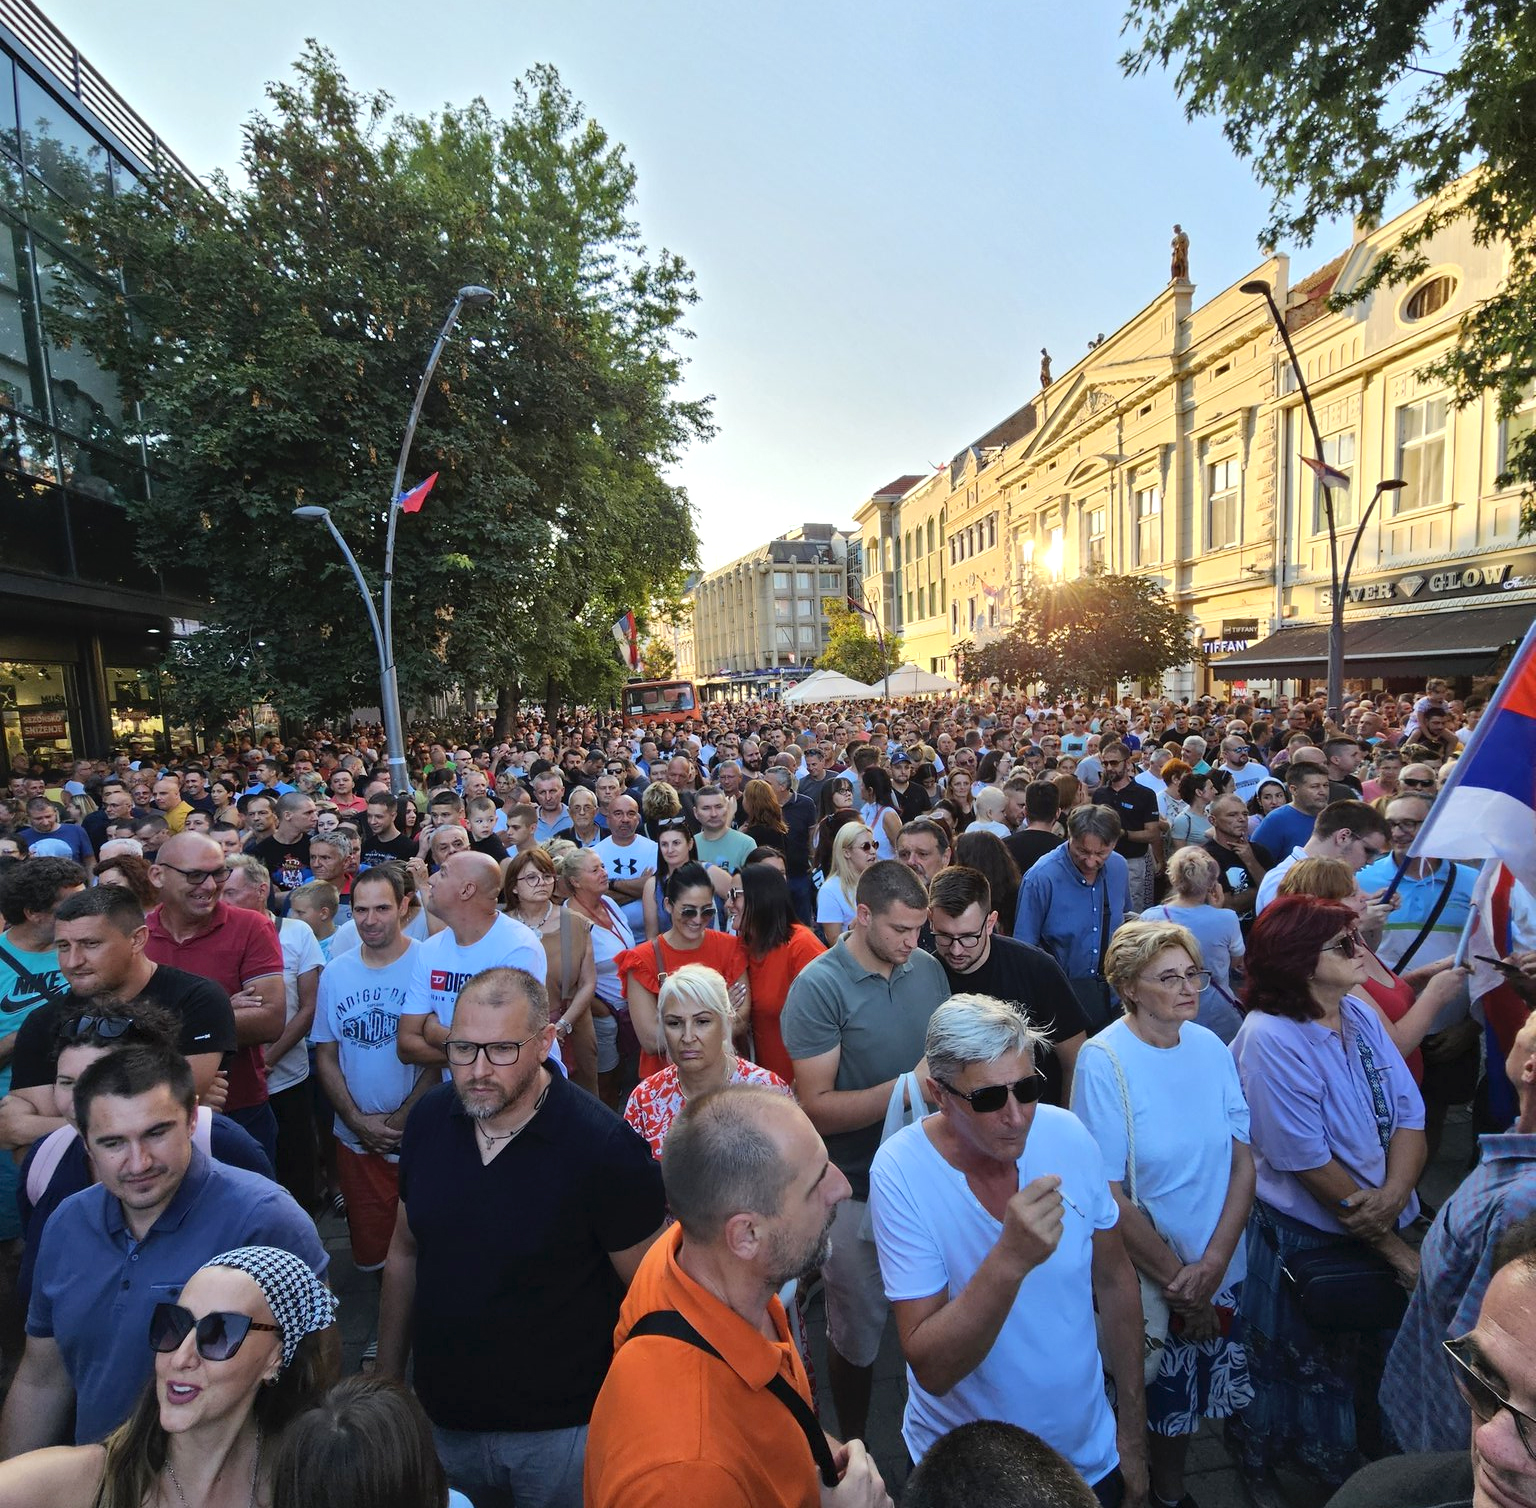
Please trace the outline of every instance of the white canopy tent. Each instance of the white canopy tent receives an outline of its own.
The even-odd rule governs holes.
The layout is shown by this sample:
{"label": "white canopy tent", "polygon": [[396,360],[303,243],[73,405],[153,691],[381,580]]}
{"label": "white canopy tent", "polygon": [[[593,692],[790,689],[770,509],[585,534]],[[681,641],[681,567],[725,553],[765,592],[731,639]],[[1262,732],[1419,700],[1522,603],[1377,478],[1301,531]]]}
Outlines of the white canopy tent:
{"label": "white canopy tent", "polygon": [[873,693],[878,696],[892,698],[957,693],[963,689],[959,684],[939,674],[922,670],[913,662],[907,662],[873,687]]}
{"label": "white canopy tent", "polygon": [[782,702],[790,706],[836,700],[874,700],[878,694],[874,689],[839,672],[818,671],[783,694]]}

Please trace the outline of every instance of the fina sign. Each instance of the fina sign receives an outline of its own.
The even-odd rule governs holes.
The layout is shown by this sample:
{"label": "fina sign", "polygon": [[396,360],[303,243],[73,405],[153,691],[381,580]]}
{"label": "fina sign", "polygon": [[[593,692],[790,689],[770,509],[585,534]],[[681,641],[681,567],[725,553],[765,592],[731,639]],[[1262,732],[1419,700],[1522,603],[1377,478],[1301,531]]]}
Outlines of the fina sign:
{"label": "fina sign", "polygon": [[[1536,567],[1536,556],[1522,556],[1513,560],[1446,567],[1435,571],[1413,572],[1388,579],[1350,587],[1346,597],[1346,605],[1438,599],[1513,589],[1529,585],[1529,575]],[[1331,588],[1318,588],[1317,599],[1319,608],[1331,608],[1334,602]]]}

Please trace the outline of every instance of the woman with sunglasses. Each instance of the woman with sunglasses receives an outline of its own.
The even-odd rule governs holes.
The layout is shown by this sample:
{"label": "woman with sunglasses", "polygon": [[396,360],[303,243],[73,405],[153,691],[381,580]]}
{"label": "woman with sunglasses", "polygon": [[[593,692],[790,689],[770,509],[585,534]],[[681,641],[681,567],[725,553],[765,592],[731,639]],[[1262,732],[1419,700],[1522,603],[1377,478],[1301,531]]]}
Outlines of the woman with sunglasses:
{"label": "woman with sunglasses", "polygon": [[190,1508],[194,1505],[260,1505],[270,1503],[270,1475],[277,1439],[294,1419],[315,1405],[334,1376],[335,1347],[320,1338],[334,1326],[335,1299],[299,1257],[274,1247],[244,1247],[219,1255],[192,1274],[173,1301],[158,1303],[153,1312],[146,1342],[155,1353],[154,1376],[128,1420],[99,1444],[35,1451],[0,1464],[0,1503],[47,1505],[51,1508]]}
{"label": "woman with sunglasses", "polygon": [[831,948],[851,927],[856,914],[856,892],[859,878],[878,859],[878,842],[870,829],[857,819],[840,826],[833,841],[828,871],[817,896],[816,923],[826,945]]}
{"label": "woman with sunglasses", "polygon": [[[1405,1060],[1416,1084],[1422,1084],[1424,1065],[1421,1045],[1439,1016],[1466,987],[1467,971],[1452,968],[1453,960],[1448,957],[1400,976],[1361,940],[1360,949],[1363,965],[1362,988],[1358,996],[1375,1008],[1389,1036]],[[1308,859],[1297,863],[1285,876],[1277,893],[1307,895],[1351,908],[1360,924],[1367,907],[1367,894],[1347,864],[1337,859]]]}
{"label": "woman with sunglasses", "polygon": [[1273,1470],[1283,1461],[1334,1487],[1350,1474],[1361,1450],[1379,1455],[1379,1442],[1369,1436],[1375,1412],[1357,1422],[1355,1400],[1375,1397],[1392,1331],[1319,1331],[1308,1324],[1283,1273],[1292,1258],[1317,1248],[1356,1242],[1384,1257],[1407,1290],[1417,1281],[1418,1255],[1398,1234],[1419,1212],[1414,1188],[1425,1162],[1424,1101],[1375,1010],[1360,998],[1367,964],[1354,909],[1306,895],[1285,895],[1262,911],[1248,938],[1247,1014],[1232,1047],[1250,1113],[1258,1193],[1248,1225],[1239,1335],[1247,1349],[1254,1399],[1228,1430],[1250,1489],[1273,1502],[1280,1489]]}
{"label": "woman with sunglasses", "polygon": [[658,995],[666,975],[688,963],[703,964],[718,971],[728,982],[735,1017],[732,1030],[745,1041],[750,1015],[750,991],[746,977],[747,957],[739,940],[712,927],[716,918],[715,893],[708,871],[699,863],[687,863],[672,873],[667,881],[667,898],[673,924],[651,941],[632,948],[616,960],[633,1027],[640,1046],[640,1078],[644,1078],[667,1066],[657,1006]]}
{"label": "woman with sunglasses", "polygon": [[[1150,1474],[1154,1501],[1176,1505],[1185,1498],[1185,1466],[1189,1444],[1202,1418],[1229,1418],[1252,1398],[1244,1349],[1231,1336],[1245,1265],[1244,1235],[1255,1188],[1248,1113],[1231,1054],[1220,1038],[1196,1022],[1203,990],[1210,982],[1195,935],[1180,924],[1146,919],[1121,926],[1106,951],[1103,972],[1123,1004],[1125,1014],[1082,1047],[1073,1080],[1072,1107],[1100,1146],[1126,1247],[1138,1271],[1157,1288],[1170,1306],[1170,1323],[1158,1371],[1146,1389]],[[1200,854],[1210,867],[1209,882],[1215,884],[1215,862]]]}

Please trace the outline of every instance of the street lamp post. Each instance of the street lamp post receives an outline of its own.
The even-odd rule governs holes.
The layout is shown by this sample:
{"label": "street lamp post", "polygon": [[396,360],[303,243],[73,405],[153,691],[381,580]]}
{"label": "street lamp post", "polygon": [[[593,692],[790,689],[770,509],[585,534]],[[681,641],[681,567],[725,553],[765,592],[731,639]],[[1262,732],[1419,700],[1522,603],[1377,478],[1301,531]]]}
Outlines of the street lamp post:
{"label": "street lamp post", "polygon": [[495,293],[481,285],[466,285],[459,289],[434,344],[413,401],[395,471],[391,495],[382,584],[382,613],[377,607],[356,558],[325,507],[303,505],[293,510],[295,517],[323,521],[346,559],[364,600],[379,659],[381,703],[392,791],[397,795],[410,793],[401,709],[392,633],[392,598],[395,539],[405,469],[430,380],[447,341],[464,307],[480,307],[494,301]]}
{"label": "street lamp post", "polygon": [[1343,600],[1337,533],[1330,486],[1324,474],[1324,447],[1310,392],[1284,318],[1267,280],[1256,279],[1241,283],[1239,292],[1264,297],[1286,351],[1302,401],[1314,443],[1317,465],[1313,470],[1313,505],[1321,498],[1328,529],[1330,560],[1331,605],[1327,660],[1327,695],[1330,712],[1336,716],[1342,704],[1344,631]]}

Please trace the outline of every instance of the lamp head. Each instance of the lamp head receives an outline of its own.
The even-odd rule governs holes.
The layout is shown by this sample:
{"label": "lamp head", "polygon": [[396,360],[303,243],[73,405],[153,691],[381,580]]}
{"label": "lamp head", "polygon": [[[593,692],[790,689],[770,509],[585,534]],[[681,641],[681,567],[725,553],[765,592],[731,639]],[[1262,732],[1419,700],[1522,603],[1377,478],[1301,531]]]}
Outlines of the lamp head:
{"label": "lamp head", "polygon": [[1389,478],[1381,480],[1377,485],[1377,492],[1384,492],[1404,490],[1408,484],[1404,479],[1396,478]]}
{"label": "lamp head", "polygon": [[1239,286],[1239,291],[1246,294],[1270,296],[1272,292],[1271,286],[1268,281],[1260,279],[1253,279],[1245,282]]}
{"label": "lamp head", "polygon": [[329,516],[329,509],[319,506],[308,505],[297,507],[292,510],[293,516],[308,520],[326,520]]}
{"label": "lamp head", "polygon": [[480,285],[465,285],[459,289],[457,297],[461,303],[468,307],[480,307],[495,301],[496,294],[490,289]]}

